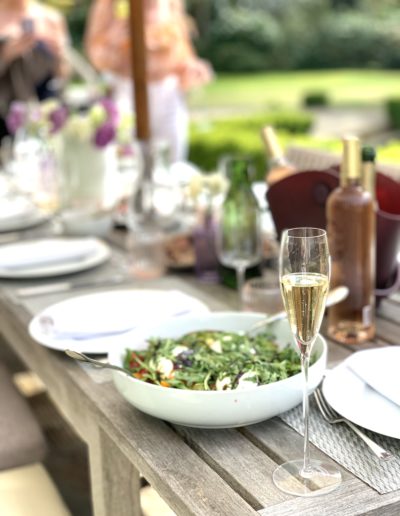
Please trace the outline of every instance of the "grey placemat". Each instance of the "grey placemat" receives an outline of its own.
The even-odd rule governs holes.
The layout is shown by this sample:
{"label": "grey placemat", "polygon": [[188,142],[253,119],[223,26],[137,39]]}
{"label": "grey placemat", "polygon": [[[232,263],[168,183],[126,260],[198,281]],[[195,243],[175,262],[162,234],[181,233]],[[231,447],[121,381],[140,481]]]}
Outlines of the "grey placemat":
{"label": "grey placemat", "polygon": [[[373,454],[365,443],[350,429],[342,423],[332,425],[326,422],[320,414],[312,395],[310,401],[310,418],[309,422],[310,440],[314,445],[352,473],[381,494],[388,493],[400,489],[400,440],[387,437],[364,430],[367,435],[384,448],[393,453],[395,458],[389,461],[381,461]],[[281,419],[299,433],[304,436],[303,416],[301,404],[293,409],[281,415]]]}

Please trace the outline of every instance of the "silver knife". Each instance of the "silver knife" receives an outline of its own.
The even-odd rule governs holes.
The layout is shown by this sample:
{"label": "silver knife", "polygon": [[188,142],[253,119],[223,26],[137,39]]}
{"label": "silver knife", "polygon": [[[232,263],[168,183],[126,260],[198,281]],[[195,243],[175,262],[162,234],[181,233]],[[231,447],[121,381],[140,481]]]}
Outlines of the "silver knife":
{"label": "silver knife", "polygon": [[21,298],[39,296],[49,294],[66,292],[71,290],[88,288],[103,287],[115,285],[130,281],[132,278],[125,275],[118,275],[109,278],[87,281],[73,282],[64,282],[28,287],[20,288],[16,290],[16,295]]}

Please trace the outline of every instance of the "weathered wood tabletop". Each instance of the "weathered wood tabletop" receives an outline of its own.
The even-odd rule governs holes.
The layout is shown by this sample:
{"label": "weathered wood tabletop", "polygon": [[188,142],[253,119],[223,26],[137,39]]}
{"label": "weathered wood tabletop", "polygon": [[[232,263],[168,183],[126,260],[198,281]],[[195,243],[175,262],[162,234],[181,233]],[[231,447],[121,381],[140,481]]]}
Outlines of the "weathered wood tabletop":
{"label": "weathered wood tabletop", "polygon": [[[343,482],[339,489],[325,496],[313,498],[296,498],[281,492],[272,484],[272,473],[276,466],[284,461],[299,457],[302,449],[302,437],[277,418],[241,429],[211,430],[191,429],[168,424],[146,415],[135,409],[118,394],[107,371],[92,370],[75,363],[59,352],[43,347],[31,339],[28,333],[28,324],[33,315],[52,303],[97,289],[88,288],[67,293],[40,296],[22,299],[15,295],[18,287],[40,282],[1,281],[0,286],[0,331],[3,338],[30,369],[36,372],[44,382],[52,399],[60,411],[88,445],[89,451],[93,504],[96,516],[139,516],[140,472],[179,516],[212,516],[283,515],[400,515],[400,491],[381,495],[341,467]],[[136,288],[179,289],[206,302],[211,309],[218,311],[237,307],[236,293],[221,286],[201,284],[188,274],[166,276],[151,282],[134,281],[124,285],[125,289]],[[400,324],[400,297],[397,293],[393,298],[384,301],[380,308],[375,341],[366,346],[377,346],[398,343]],[[116,252],[112,261],[96,269],[69,277],[72,282],[90,278],[99,278],[114,274],[124,256]],[[329,342],[329,360],[331,364],[342,360],[355,350]],[[313,456],[331,460],[312,445],[311,450]]]}

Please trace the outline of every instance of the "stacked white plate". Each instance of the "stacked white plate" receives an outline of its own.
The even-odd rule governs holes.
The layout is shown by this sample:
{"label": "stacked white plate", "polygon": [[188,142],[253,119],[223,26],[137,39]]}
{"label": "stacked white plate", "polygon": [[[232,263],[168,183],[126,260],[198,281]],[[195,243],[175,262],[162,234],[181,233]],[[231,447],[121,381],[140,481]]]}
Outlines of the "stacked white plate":
{"label": "stacked white plate", "polygon": [[323,392],[328,402],[339,414],[360,426],[380,434],[395,438],[400,439],[400,376],[398,372],[398,366],[400,362],[400,345],[366,350],[353,354],[346,360],[328,373],[323,384]]}
{"label": "stacked white plate", "polygon": [[28,199],[22,196],[16,196],[14,197],[5,197],[1,199],[0,208],[0,232],[16,231],[29,228],[48,220],[48,215],[41,211]]}
{"label": "stacked white plate", "polygon": [[47,239],[37,239],[0,246],[0,278],[28,278],[49,277],[82,271],[98,265],[108,260],[111,254],[110,248],[101,240],[94,238],[51,238]]}

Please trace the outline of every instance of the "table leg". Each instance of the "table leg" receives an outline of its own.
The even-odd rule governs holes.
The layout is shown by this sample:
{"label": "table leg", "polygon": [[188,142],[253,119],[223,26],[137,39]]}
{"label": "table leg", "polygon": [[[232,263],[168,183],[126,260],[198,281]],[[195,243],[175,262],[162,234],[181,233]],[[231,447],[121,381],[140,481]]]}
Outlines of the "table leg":
{"label": "table leg", "polygon": [[140,499],[140,478],[139,473],[132,464],[121,452],[102,429],[98,428],[92,433],[89,445],[89,457],[92,495],[93,511],[95,516],[141,516]]}

